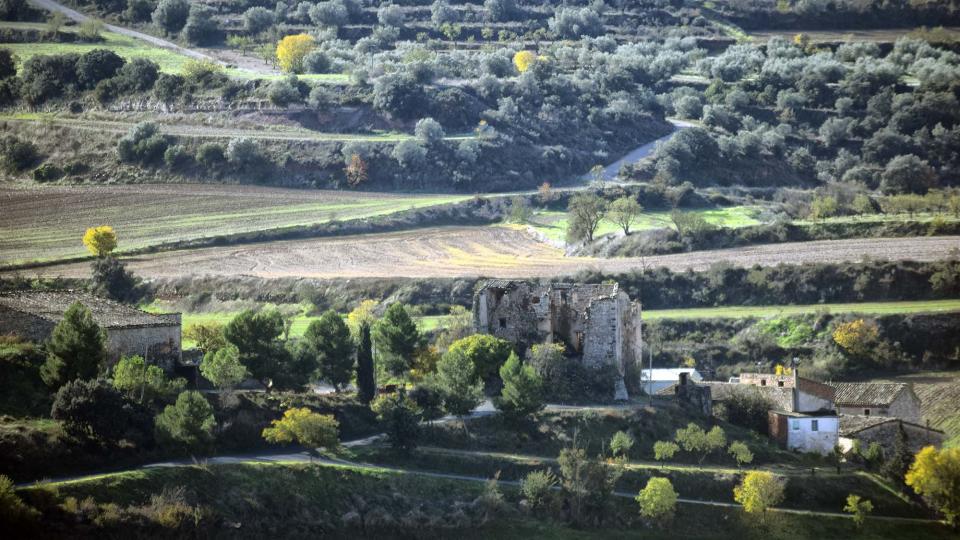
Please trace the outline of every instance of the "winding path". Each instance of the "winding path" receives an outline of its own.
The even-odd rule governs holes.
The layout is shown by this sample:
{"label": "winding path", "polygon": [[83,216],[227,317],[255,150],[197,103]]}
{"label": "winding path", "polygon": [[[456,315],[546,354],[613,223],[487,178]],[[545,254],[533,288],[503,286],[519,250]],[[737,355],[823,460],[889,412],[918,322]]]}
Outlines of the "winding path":
{"label": "winding path", "polygon": [[[667,135],[638,147],[614,162],[604,167],[602,178],[606,183],[616,179],[622,167],[626,165],[635,163],[647,157],[653,153],[658,145],[667,141],[683,129],[696,125],[682,120],[674,119],[667,119],[674,127],[673,131]],[[581,181],[591,181],[595,179],[593,173],[588,172],[581,176]]]}

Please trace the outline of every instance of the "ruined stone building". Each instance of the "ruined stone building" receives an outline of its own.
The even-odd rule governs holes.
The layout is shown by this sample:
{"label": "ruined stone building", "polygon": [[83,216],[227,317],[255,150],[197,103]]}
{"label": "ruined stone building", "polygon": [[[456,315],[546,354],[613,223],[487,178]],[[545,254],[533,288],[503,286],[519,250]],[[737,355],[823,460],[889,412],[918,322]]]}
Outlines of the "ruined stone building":
{"label": "ruined stone building", "polygon": [[42,342],[49,338],[55,326],[62,318],[64,313],[77,300],[90,310],[94,319],[106,332],[109,362],[116,362],[122,356],[141,355],[148,361],[170,370],[181,357],[181,314],[151,314],[117,302],[76,291],[64,290],[60,291],[24,291],[0,293],[0,335],[16,335],[29,341]]}
{"label": "ruined stone building", "polygon": [[612,365],[620,375],[615,391],[615,399],[628,399],[623,379],[626,365],[640,358],[641,334],[641,313],[639,304],[635,303],[615,284],[553,284],[541,285],[526,281],[490,280],[481,285],[474,297],[473,306],[474,323],[477,332],[490,334],[517,344],[519,350],[523,351],[535,344],[561,342],[566,345],[567,351],[580,356],[584,365],[591,367]]}
{"label": "ruined stone building", "polygon": [[848,415],[893,417],[913,423],[920,423],[922,419],[921,403],[910,384],[904,383],[857,383],[841,382],[834,385],[836,389],[836,406],[840,413]]}

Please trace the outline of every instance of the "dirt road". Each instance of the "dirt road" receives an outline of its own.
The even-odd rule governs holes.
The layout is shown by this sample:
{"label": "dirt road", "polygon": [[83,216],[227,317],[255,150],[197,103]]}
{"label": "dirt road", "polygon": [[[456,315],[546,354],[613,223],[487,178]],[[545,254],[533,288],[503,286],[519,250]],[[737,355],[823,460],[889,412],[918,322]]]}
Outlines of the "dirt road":
{"label": "dirt road", "polygon": [[[167,40],[127,28],[104,23],[105,30],[118,34],[145,41],[159,47],[171,50],[192,58],[204,60],[216,60],[210,56],[201,52],[183,47]],[[79,23],[89,20],[91,17],[77,11],[52,0],[29,0],[33,5],[47,11],[63,13],[68,18]]]}
{"label": "dirt road", "polygon": [[[125,258],[128,268],[143,278],[178,277],[187,275],[326,278],[387,277],[551,277],[569,275],[582,270],[593,270],[616,273],[663,266],[675,270],[703,270],[715,263],[724,262],[739,266],[840,262],[861,260],[866,257],[896,260],[934,260],[942,258],[953,249],[960,249],[960,237],[885,238],[789,243],[636,258],[603,259],[583,257],[565,257],[561,250],[538,241],[522,228],[491,227],[441,227],[382,234],[288,241],[165,252]],[[89,275],[88,262],[53,266],[27,271],[26,275],[85,277]]]}

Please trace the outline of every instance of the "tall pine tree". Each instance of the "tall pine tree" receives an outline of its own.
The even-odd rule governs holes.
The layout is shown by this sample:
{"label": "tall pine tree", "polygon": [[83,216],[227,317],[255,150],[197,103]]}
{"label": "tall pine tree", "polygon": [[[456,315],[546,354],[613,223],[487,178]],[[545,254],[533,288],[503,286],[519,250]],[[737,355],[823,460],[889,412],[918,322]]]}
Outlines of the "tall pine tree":
{"label": "tall pine tree", "polygon": [[46,347],[48,355],[45,363],[41,368],[41,377],[46,384],[54,388],[58,388],[67,382],[78,379],[91,379],[97,376],[100,368],[106,358],[106,334],[96,322],[90,310],[79,302],[75,302],[65,312],[63,318],[54,328]]}
{"label": "tall pine tree", "polygon": [[418,328],[401,303],[394,303],[386,311],[383,316],[375,325],[373,329],[373,338],[377,348],[377,360],[385,371],[394,376],[401,377],[408,371],[415,354],[422,344],[422,340]]}
{"label": "tall pine tree", "polygon": [[375,397],[376,391],[376,386],[374,372],[373,356],[370,326],[368,322],[364,321],[360,324],[358,333],[359,335],[357,351],[357,378],[358,396],[364,403],[368,403]]}
{"label": "tall pine tree", "polygon": [[351,339],[349,329],[342,319],[335,311],[329,310],[322,315],[320,319],[310,323],[303,338],[315,355],[318,375],[323,379],[332,384],[337,391],[350,382],[351,376],[354,369],[354,345]]}

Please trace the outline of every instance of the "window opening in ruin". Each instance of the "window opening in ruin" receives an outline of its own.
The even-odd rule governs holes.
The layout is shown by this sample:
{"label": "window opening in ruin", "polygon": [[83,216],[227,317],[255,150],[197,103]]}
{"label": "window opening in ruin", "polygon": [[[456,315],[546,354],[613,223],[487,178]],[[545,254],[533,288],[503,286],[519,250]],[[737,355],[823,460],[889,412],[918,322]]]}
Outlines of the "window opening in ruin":
{"label": "window opening in ruin", "polygon": [[504,318],[500,318],[499,321],[499,326],[501,329],[505,329],[507,325],[507,320]]}
{"label": "window opening in ruin", "polygon": [[540,302],[540,298],[538,297],[534,297],[531,299],[531,303],[534,304],[539,304]]}
{"label": "window opening in ruin", "polygon": [[782,387],[784,386],[784,382],[782,381],[778,381],[777,385],[778,387]]}
{"label": "window opening in ruin", "polygon": [[818,431],[818,420],[812,420],[811,423],[811,431],[816,432]]}
{"label": "window opening in ruin", "polygon": [[576,335],[576,342],[577,340],[576,349],[581,352],[583,348],[584,334],[583,332],[577,332]]}
{"label": "window opening in ruin", "polygon": [[766,386],[766,381],[765,379],[761,379],[761,386]]}
{"label": "window opening in ruin", "polygon": [[870,409],[864,409],[864,414],[865,416],[869,416],[870,414]]}

